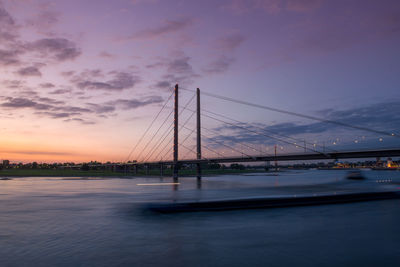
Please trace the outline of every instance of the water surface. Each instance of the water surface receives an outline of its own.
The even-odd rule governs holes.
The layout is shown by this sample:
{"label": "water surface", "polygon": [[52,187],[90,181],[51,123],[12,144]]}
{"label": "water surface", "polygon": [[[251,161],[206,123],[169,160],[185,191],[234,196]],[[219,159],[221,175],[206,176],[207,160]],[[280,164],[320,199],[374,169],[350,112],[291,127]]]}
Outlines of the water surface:
{"label": "water surface", "polygon": [[[168,183],[173,181],[167,178],[102,179],[98,178],[16,178],[10,181],[0,181],[0,266],[244,266],[280,266],[285,265],[308,266],[329,266],[348,265],[371,266],[400,266],[400,200],[392,200],[321,206],[215,212],[208,212],[162,215],[143,211],[144,204],[152,202],[211,199],[256,196],[264,193],[271,189],[281,189],[280,194],[288,187],[299,185],[330,185],[343,182],[345,171],[324,171],[313,170],[284,172],[278,175],[266,174],[236,175],[203,178],[200,190],[195,178],[181,178],[179,186],[163,185],[137,185],[141,184]],[[400,172],[382,171],[367,171],[368,186],[385,186],[390,180],[400,187]]]}

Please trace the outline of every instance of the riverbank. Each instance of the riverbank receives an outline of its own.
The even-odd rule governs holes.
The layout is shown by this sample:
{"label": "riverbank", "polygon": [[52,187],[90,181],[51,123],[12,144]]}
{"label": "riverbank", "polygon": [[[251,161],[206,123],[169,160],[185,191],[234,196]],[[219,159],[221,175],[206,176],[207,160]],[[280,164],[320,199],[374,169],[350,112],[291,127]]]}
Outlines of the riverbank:
{"label": "riverbank", "polygon": [[[82,170],[64,169],[4,169],[0,171],[0,177],[94,177],[92,176],[101,177],[130,177],[141,176],[139,177],[148,176],[160,176],[160,170],[149,170],[148,175],[142,170],[135,174],[131,172],[117,172],[101,170],[90,170],[86,171]],[[266,171],[260,170],[250,169],[246,170],[232,169],[207,169],[202,171],[202,176],[215,175],[237,174],[256,173],[261,173]],[[178,175],[185,176],[195,176],[197,171],[193,170],[180,170]],[[172,171],[170,170],[164,170],[164,176],[172,176]]]}

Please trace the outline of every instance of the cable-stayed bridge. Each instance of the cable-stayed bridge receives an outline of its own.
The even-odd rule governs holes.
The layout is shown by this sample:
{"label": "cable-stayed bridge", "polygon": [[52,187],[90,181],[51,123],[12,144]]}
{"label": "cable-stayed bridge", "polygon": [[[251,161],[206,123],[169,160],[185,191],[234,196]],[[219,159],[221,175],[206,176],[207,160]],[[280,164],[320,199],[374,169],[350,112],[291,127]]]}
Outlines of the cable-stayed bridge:
{"label": "cable-stayed bridge", "polygon": [[[369,158],[392,157],[400,156],[400,148],[397,144],[393,147],[369,147],[362,149],[335,149],[331,146],[335,146],[340,139],[336,139],[328,146],[325,142],[309,141],[278,129],[272,129],[256,123],[246,123],[236,118],[201,107],[200,97],[204,95],[214,99],[235,104],[278,113],[315,122],[314,126],[329,125],[342,129],[373,135],[378,142],[382,143],[383,139],[400,140],[397,133],[372,128],[348,123],[338,120],[334,120],[311,116],[236,99],[207,92],[200,93],[200,89],[193,90],[181,88],[177,84],[148,127],[130,152],[125,162],[120,164],[133,169],[137,172],[138,166],[143,166],[147,171],[150,166],[159,165],[161,176],[166,167],[173,167],[173,177],[177,179],[179,172],[179,166],[183,164],[197,164],[197,176],[201,178],[201,165],[209,163],[264,162],[307,160],[333,160],[355,158]],[[192,95],[184,105],[180,106],[180,89]],[[224,136],[220,128],[239,131],[239,136]],[[213,121],[218,127],[211,128],[203,126],[202,119]],[[364,140],[366,136],[362,135],[355,139],[353,145]],[[307,133],[307,124],[301,128]],[[189,106],[195,101],[195,108]],[[195,121],[195,126],[188,126]],[[173,101],[173,107],[168,106]],[[282,151],[285,145],[285,152]]]}

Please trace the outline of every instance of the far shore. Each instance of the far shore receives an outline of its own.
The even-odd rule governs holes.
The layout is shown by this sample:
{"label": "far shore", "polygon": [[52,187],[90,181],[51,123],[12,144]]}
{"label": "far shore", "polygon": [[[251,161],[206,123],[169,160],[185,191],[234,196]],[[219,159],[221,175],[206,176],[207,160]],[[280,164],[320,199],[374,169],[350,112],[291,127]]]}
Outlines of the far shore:
{"label": "far shore", "polygon": [[[159,170],[150,170],[148,174],[143,171],[141,171],[136,174],[129,172],[116,172],[100,170],[90,170],[86,171],[82,170],[42,169],[4,169],[0,171],[0,177],[8,177],[12,178],[25,177],[96,177],[119,178],[125,178],[144,177],[142,176],[151,177],[160,177],[160,173]],[[265,170],[255,169],[247,169],[243,170],[237,169],[208,169],[202,171],[202,176],[216,175],[235,174],[255,173],[266,172]],[[196,170],[180,170],[178,175],[185,176],[196,176]],[[162,176],[168,177],[172,176],[171,170],[166,170]]]}

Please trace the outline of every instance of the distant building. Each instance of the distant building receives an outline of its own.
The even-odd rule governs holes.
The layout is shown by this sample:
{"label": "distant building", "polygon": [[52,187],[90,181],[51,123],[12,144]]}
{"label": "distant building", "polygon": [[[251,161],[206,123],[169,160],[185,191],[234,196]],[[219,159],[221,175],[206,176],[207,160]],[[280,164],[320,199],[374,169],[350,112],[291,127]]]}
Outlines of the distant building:
{"label": "distant building", "polygon": [[389,168],[393,167],[392,164],[393,166],[393,162],[391,158],[388,158],[387,160],[386,167]]}
{"label": "distant building", "polygon": [[10,161],[8,160],[3,160],[3,168],[8,168],[10,163]]}

